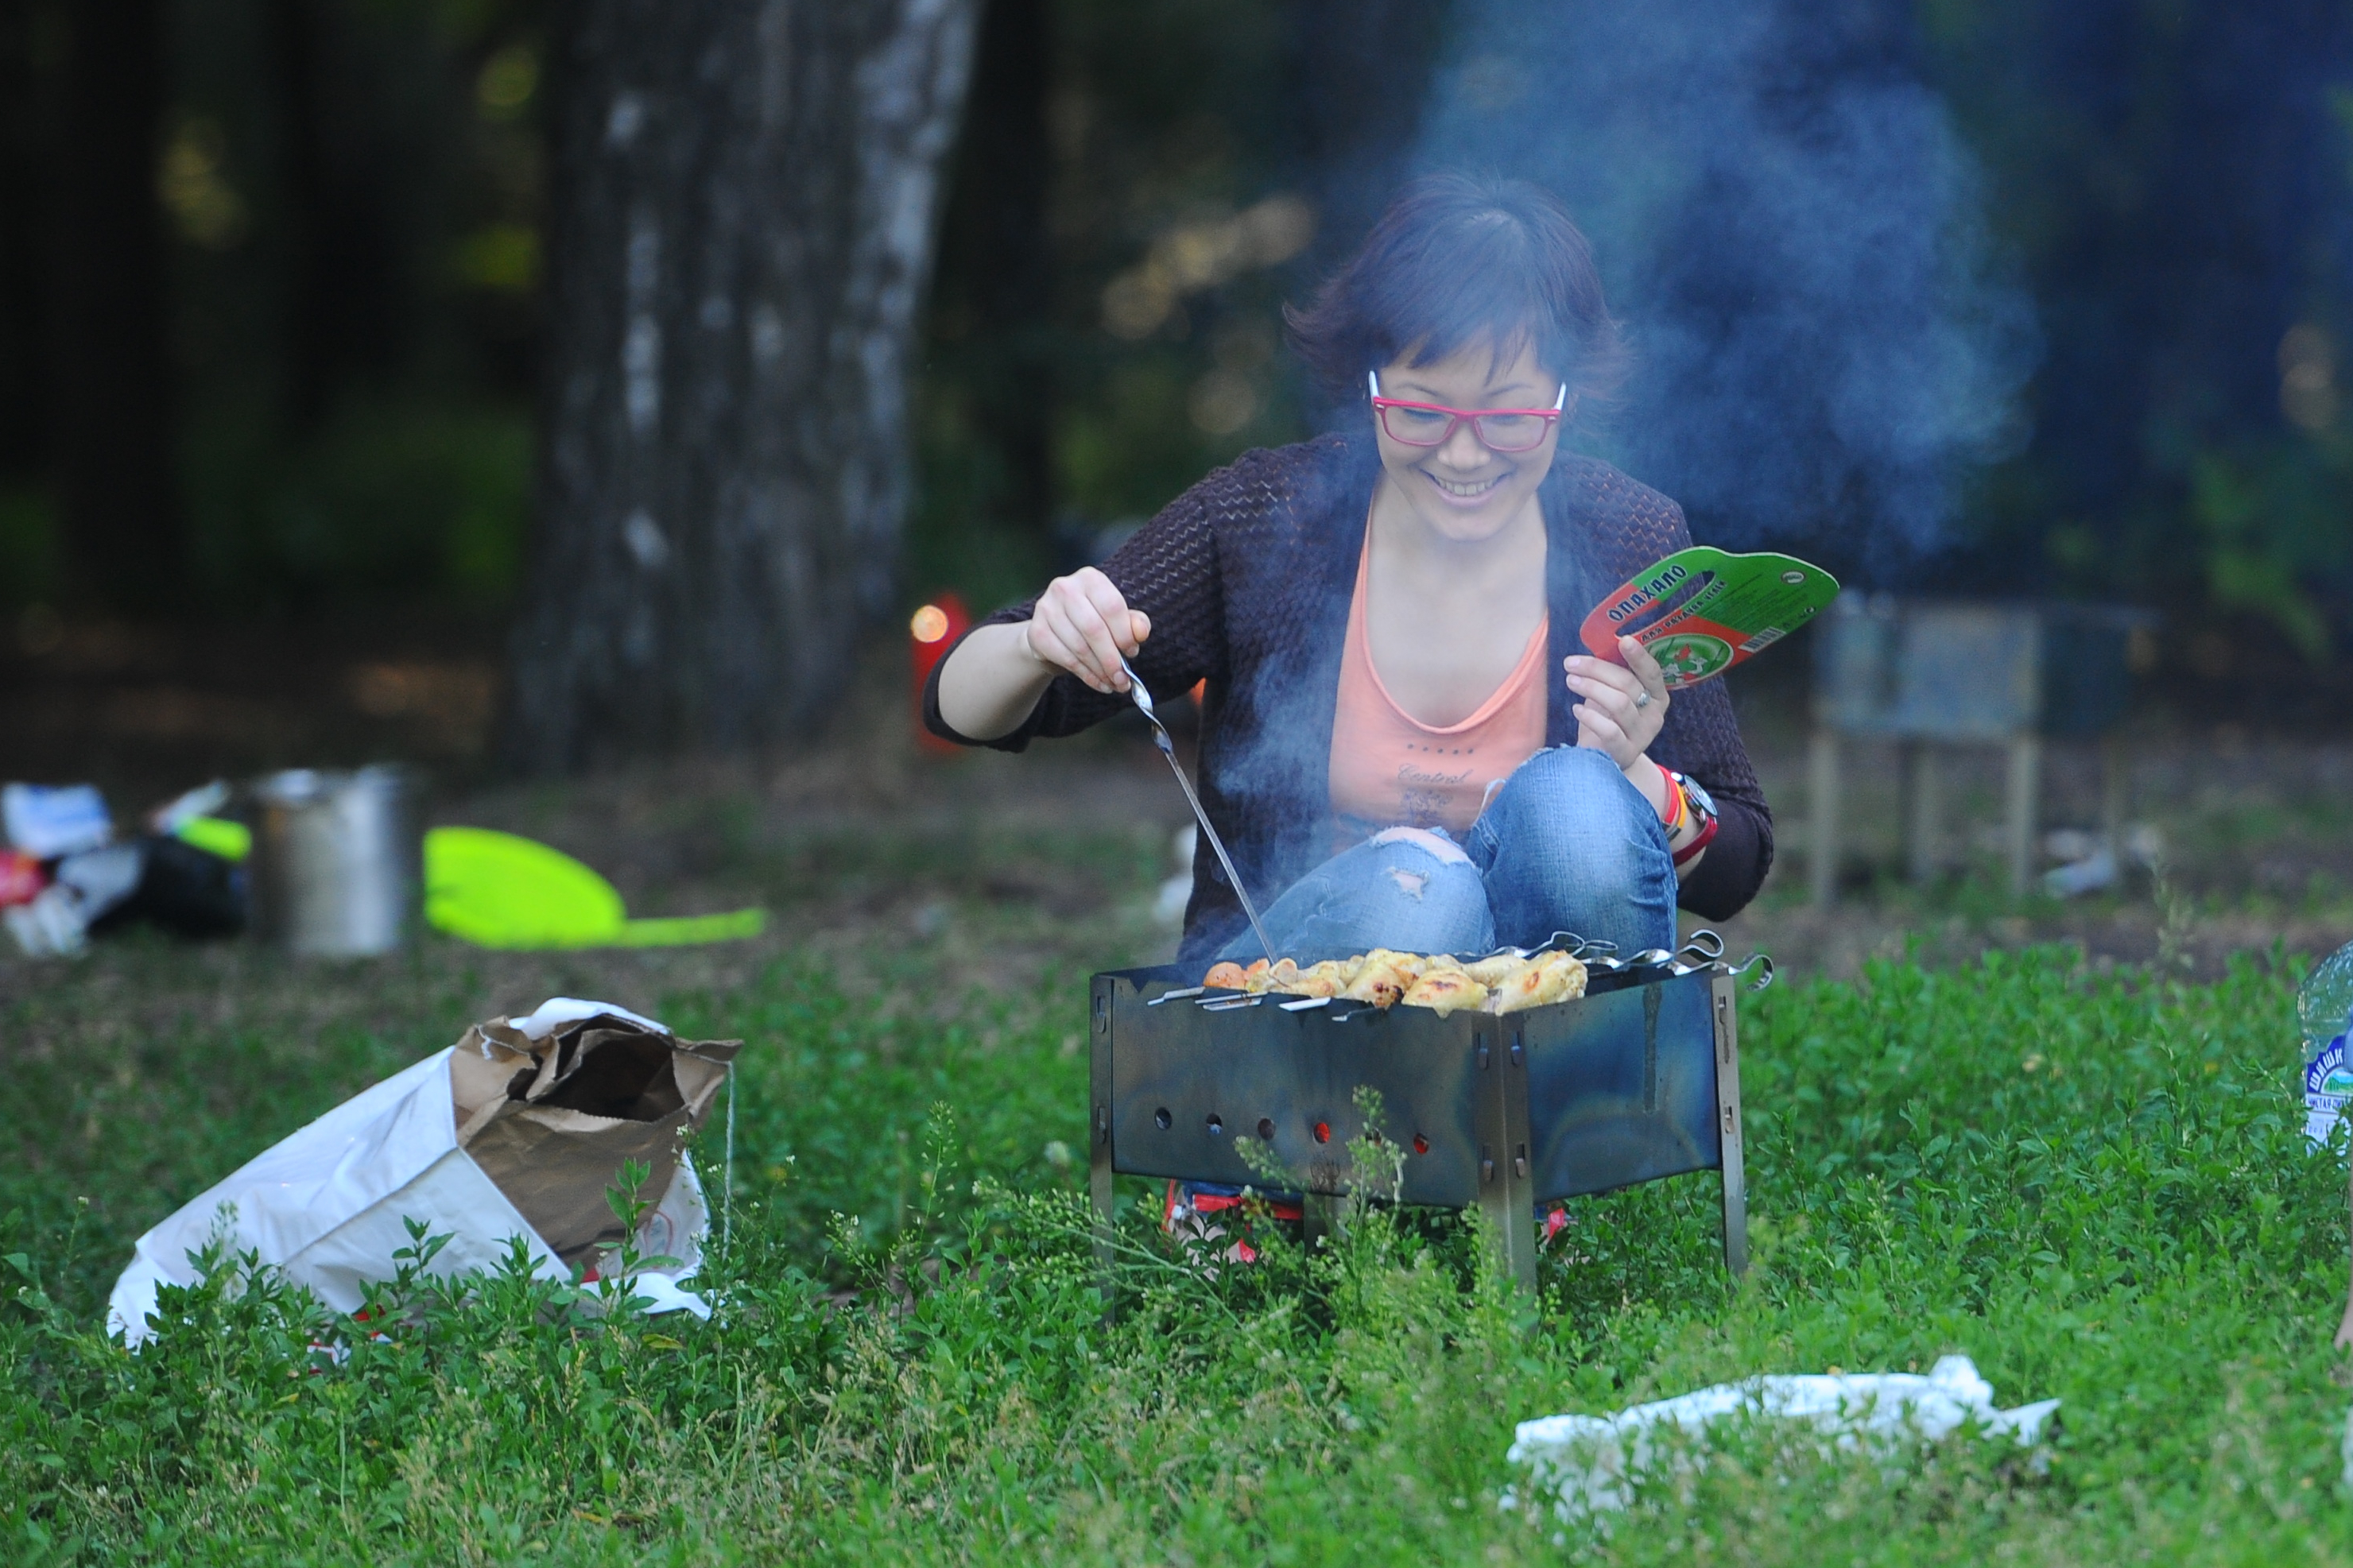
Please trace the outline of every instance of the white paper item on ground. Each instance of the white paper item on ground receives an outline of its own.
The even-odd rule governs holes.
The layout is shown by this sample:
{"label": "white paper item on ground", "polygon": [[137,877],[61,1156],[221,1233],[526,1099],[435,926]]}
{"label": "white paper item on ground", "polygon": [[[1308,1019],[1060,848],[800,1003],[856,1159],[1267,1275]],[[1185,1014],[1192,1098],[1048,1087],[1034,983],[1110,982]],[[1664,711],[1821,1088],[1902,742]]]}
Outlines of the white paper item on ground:
{"label": "white paper item on ground", "polygon": [[114,845],[69,855],[58,862],[54,871],[55,886],[70,889],[78,898],[84,922],[94,924],[133,895],[144,874],[147,856],[143,846],[135,843]]}
{"label": "white paper item on ground", "polygon": [[185,793],[151,812],[148,820],[150,830],[159,835],[171,836],[192,820],[214,814],[228,802],[230,792],[226,780],[216,780]]}
{"label": "white paper item on ground", "polygon": [[101,847],[111,837],[111,819],[99,789],[90,784],[50,786],[12,783],[0,788],[0,830],[5,830],[9,846],[43,860]]}
{"label": "white paper item on ground", "polygon": [[71,889],[53,885],[42,889],[31,901],[0,910],[0,919],[22,953],[28,958],[75,957],[87,951],[87,920],[83,914],[79,896]]}
{"label": "white paper item on ground", "polygon": [[[194,1285],[198,1276],[189,1256],[220,1235],[234,1255],[249,1251],[345,1314],[361,1308],[368,1284],[392,1277],[395,1251],[411,1244],[405,1221],[423,1220],[429,1234],[452,1238],[432,1262],[433,1273],[447,1276],[501,1266],[512,1237],[522,1237],[538,1276],[569,1279],[570,1267],[464,1147],[453,1091],[452,1057],[501,1024],[471,1030],[460,1045],[436,1053],[339,1106],[258,1156],[142,1236],[111,1297],[108,1327],[135,1347],[148,1337],[161,1284]],[[682,1285],[699,1268],[708,1215],[699,1181],[681,1153],[655,1207],[639,1224],[636,1245],[640,1256],[675,1258],[677,1266],[642,1271],[633,1283],[657,1311],[684,1310],[707,1318],[708,1305]],[[617,1007],[570,1003],[571,1022],[592,1016],[646,1023]]]}
{"label": "white paper item on ground", "polygon": [[2042,883],[2045,891],[2056,898],[2072,898],[2107,889],[2116,882],[2119,869],[2116,855],[2104,846],[2083,858],[2044,872]]}
{"label": "white paper item on ground", "polygon": [[0,910],[0,920],[21,952],[29,958],[79,956],[86,949],[88,929],[131,897],[137,889],[146,868],[146,850],[139,844],[121,844],[69,854],[56,864],[53,882],[28,902]]}
{"label": "white paper item on ground", "polygon": [[1979,1435],[2032,1447],[2061,1402],[2055,1398],[2008,1410],[1995,1408],[1992,1391],[1966,1355],[1947,1355],[1927,1373],[1847,1373],[1759,1376],[1641,1405],[1608,1416],[1561,1415],[1518,1424],[1508,1460],[1532,1468],[1536,1489],[1557,1494],[1562,1517],[1568,1518],[1630,1507],[1635,1482],[1648,1475],[1697,1462],[1696,1440],[1716,1422],[1733,1418],[1777,1420],[1811,1427],[1842,1449],[1942,1438],[1973,1422]]}

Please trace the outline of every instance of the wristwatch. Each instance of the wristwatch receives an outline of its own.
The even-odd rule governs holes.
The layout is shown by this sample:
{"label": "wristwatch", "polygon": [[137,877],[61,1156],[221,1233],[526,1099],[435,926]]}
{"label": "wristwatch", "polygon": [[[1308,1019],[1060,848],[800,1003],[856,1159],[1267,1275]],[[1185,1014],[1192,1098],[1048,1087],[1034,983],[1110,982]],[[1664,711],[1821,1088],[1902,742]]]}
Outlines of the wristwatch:
{"label": "wristwatch", "polygon": [[1687,863],[1707,847],[1718,832],[1720,822],[1719,813],[1712,796],[1704,787],[1687,774],[1667,768],[1665,773],[1672,784],[1682,792],[1688,807],[1698,823],[1698,830],[1689,842],[1672,854],[1673,863],[1679,867]]}

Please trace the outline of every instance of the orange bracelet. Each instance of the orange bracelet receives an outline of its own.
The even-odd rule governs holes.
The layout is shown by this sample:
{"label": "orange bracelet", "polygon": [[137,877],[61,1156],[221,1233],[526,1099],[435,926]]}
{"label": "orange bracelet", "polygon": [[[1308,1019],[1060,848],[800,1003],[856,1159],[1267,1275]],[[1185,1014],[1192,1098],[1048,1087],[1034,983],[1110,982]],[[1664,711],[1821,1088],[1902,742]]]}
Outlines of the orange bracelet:
{"label": "orange bracelet", "polygon": [[1669,811],[1662,820],[1662,826],[1671,840],[1687,816],[1687,802],[1681,785],[1671,773],[1661,768],[1662,776],[1668,787]]}

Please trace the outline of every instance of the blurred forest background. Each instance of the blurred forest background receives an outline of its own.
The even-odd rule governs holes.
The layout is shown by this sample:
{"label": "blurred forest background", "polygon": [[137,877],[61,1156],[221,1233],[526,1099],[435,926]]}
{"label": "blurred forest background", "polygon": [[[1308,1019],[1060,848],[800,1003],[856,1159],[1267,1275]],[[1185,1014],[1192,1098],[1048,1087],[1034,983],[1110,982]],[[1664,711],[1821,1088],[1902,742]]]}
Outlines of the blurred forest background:
{"label": "blurred forest background", "polygon": [[[489,666],[527,564],[548,184],[549,8],[533,0],[0,0],[0,602],[20,661],[172,630],[174,649],[430,647]],[[1759,94],[1801,100],[1826,76],[1902,79],[1938,94],[1970,162],[1973,265],[2028,307],[2005,329],[2016,409],[1969,468],[1941,531],[1897,552],[1861,549],[1840,507],[1753,518],[1642,455],[1639,395],[1603,447],[1688,501],[1698,535],[1798,547],[1886,586],[2135,600],[2166,611],[2164,684],[2240,720],[2306,726],[2344,710],[2339,662],[2353,634],[2353,405],[2341,391],[2353,321],[2353,6],[2319,0],[1851,0],[1778,12],[1805,47],[1779,58]],[[917,470],[899,577],[907,606],[946,586],[982,608],[1023,592],[1243,448],[1299,438],[1325,420],[1282,353],[1280,312],[1356,241],[1387,191],[1474,107],[1499,128],[1474,145],[1495,163],[1555,116],[1543,66],[1512,59],[1513,27],[1551,32],[1586,10],[1361,0],[987,0],[942,217],[912,417]],[[360,668],[356,697],[370,712],[451,704],[480,721],[495,694],[415,662]],[[1676,244],[1697,253],[1751,243],[1716,202],[1683,223]]]}

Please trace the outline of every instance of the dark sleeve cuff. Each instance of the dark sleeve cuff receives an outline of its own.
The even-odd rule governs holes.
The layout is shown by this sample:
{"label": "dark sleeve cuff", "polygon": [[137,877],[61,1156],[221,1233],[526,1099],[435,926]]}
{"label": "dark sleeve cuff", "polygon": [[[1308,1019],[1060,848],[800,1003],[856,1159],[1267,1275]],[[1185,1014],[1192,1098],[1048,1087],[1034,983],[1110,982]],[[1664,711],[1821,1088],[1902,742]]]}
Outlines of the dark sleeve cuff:
{"label": "dark sleeve cuff", "polygon": [[1027,619],[1033,605],[1025,604],[995,613],[965,631],[933,666],[925,680],[922,700],[922,719],[926,729],[938,737],[959,745],[987,748],[1014,752],[1025,752],[1037,731],[1040,715],[1047,700],[1044,695],[1022,724],[1005,735],[986,742],[964,735],[946,723],[939,706],[939,688],[942,672],[963,641],[983,626]]}
{"label": "dark sleeve cuff", "polygon": [[1717,834],[1691,876],[1680,885],[1678,905],[1707,921],[1730,921],[1754,899],[1770,866],[1770,838],[1754,814],[1745,806],[1726,803],[1723,805]]}

